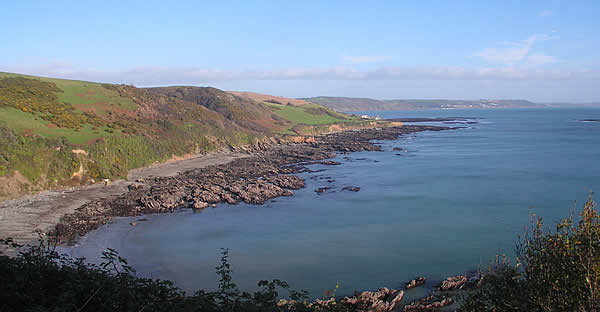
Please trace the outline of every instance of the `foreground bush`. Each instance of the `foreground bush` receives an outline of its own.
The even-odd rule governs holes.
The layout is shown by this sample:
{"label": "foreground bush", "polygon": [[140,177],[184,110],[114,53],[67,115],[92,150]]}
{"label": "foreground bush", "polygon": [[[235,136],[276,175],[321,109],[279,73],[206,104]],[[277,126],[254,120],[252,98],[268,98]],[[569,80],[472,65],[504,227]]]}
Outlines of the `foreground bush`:
{"label": "foreground bush", "polygon": [[[192,295],[187,295],[168,281],[136,277],[132,268],[127,265],[127,261],[119,256],[116,251],[109,249],[103,253],[101,265],[85,264],[82,259],[73,259],[57,253],[43,240],[39,246],[29,246],[16,257],[0,256],[0,312],[23,311],[250,311],[350,311],[349,307],[343,305],[311,306],[306,304],[307,296],[306,292],[297,292],[289,289],[288,284],[280,280],[260,281],[257,285],[263,289],[253,293],[241,292],[232,281],[230,266],[228,262],[228,250],[223,251],[220,266],[216,268],[220,279],[218,290],[213,292],[199,291]],[[286,290],[291,300],[285,305],[278,305],[279,291]],[[5,245],[21,248],[9,239],[0,241]]]}
{"label": "foreground bush", "polygon": [[590,197],[576,219],[572,216],[562,220],[554,229],[544,229],[541,217],[532,216],[532,227],[516,245],[517,263],[513,265],[504,259],[499,261],[484,275],[482,287],[469,294],[462,307],[462,311],[600,311],[600,219],[597,209],[597,205]]}

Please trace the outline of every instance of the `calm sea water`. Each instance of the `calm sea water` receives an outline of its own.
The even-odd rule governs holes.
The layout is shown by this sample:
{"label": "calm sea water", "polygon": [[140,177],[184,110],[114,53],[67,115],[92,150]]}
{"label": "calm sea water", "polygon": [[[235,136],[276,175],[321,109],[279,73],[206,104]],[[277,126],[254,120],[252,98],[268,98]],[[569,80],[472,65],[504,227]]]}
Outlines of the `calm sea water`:
{"label": "calm sea water", "polygon": [[[381,143],[384,152],[363,152],[337,156],[342,166],[311,166],[324,172],[303,174],[307,188],[295,192],[295,196],[275,199],[262,206],[241,204],[234,206],[223,205],[197,213],[187,210],[165,215],[154,215],[132,227],[128,223],[139,218],[122,218],[88,235],[74,248],[66,250],[77,256],[84,256],[93,261],[105,247],[116,248],[138,270],[138,275],[169,279],[184,289],[215,288],[218,280],[213,268],[218,264],[220,248],[229,248],[234,280],[242,289],[253,289],[258,280],[276,278],[287,280],[295,289],[307,289],[316,297],[339,283],[343,292],[384,287],[398,287],[410,279],[422,274],[428,276],[432,283],[447,276],[484,266],[498,253],[512,254],[516,237],[527,225],[531,208],[547,222],[552,223],[567,215],[577,202],[581,204],[592,190],[600,190],[600,123],[579,122],[580,119],[600,119],[600,109],[521,109],[517,110],[449,110],[369,113],[383,117],[476,117],[479,123],[460,130],[420,133]],[[332,191],[318,196],[313,189],[331,185]],[[359,186],[361,192],[340,191],[343,186]],[[392,151],[398,146],[405,151]]]}

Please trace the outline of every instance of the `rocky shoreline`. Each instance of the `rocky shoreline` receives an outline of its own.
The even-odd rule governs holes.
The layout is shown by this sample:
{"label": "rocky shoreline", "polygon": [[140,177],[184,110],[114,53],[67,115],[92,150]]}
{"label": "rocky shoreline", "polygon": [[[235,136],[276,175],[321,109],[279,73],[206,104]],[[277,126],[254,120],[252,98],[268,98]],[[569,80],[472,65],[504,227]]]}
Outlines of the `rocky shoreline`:
{"label": "rocky shoreline", "polygon": [[[307,166],[312,164],[333,165],[341,164],[327,159],[339,154],[362,151],[381,151],[382,147],[372,140],[393,140],[402,135],[423,131],[439,131],[457,128],[415,125],[409,126],[354,130],[322,135],[301,143],[283,144],[276,142],[249,147],[237,151],[251,154],[250,156],[236,159],[228,163],[189,170],[175,176],[157,177],[136,180],[123,195],[89,203],[81,207],[74,213],[64,216],[55,229],[62,243],[69,243],[110,221],[113,217],[124,216],[138,216],[151,213],[166,213],[183,208],[200,210],[224,202],[231,204],[242,202],[259,205],[272,198],[293,195],[293,191],[305,187],[304,180],[293,174],[312,171]],[[426,286],[426,278],[422,276],[408,282],[400,289],[381,288],[375,291],[363,291],[339,300],[354,307],[358,311],[428,311],[451,307],[456,304],[456,293],[480,286],[483,277],[478,274],[454,276],[432,285]],[[407,302],[405,296],[406,292],[418,287],[427,287],[427,295]],[[317,300],[309,304],[325,307],[335,303],[335,299]],[[342,190],[356,192],[360,191],[359,187],[347,186]],[[294,304],[293,301],[281,300],[278,305]],[[316,193],[327,192],[328,188],[319,188]]]}
{"label": "rocky shoreline", "polygon": [[109,222],[114,217],[173,212],[179,208],[202,209],[223,202],[234,204],[241,202],[252,204],[262,204],[271,198],[293,195],[293,191],[304,187],[304,180],[293,174],[310,171],[306,166],[317,163],[328,165],[340,164],[329,160],[338,153],[346,153],[362,151],[382,151],[381,147],[372,140],[393,140],[402,135],[424,131],[442,131],[456,128],[418,125],[405,125],[400,127],[370,128],[325,134],[295,143],[282,144],[276,141],[239,148],[235,151],[247,153],[251,156],[236,159],[226,164],[214,165],[199,169],[192,169],[174,176],[139,179],[129,185],[128,189],[123,195],[90,202],[78,208],[75,212],[62,217],[52,234],[56,235],[61,243],[70,243],[89,232]]}
{"label": "rocky shoreline", "polygon": [[[351,296],[346,296],[336,302],[335,295],[328,299],[317,299],[307,305],[310,307],[316,307],[326,310],[334,305],[338,302],[351,306],[354,311],[367,312],[390,312],[394,311],[413,312],[438,311],[441,309],[450,309],[454,307],[458,304],[459,293],[475,289],[481,287],[484,280],[484,275],[477,273],[476,274],[452,276],[447,278],[425,296],[409,302],[404,302],[406,292],[414,288],[421,287],[425,285],[426,278],[422,276],[408,282],[403,289],[397,289],[381,288],[375,291],[370,291],[356,292]],[[292,306],[297,303],[296,301],[283,299],[279,301],[278,306]]]}

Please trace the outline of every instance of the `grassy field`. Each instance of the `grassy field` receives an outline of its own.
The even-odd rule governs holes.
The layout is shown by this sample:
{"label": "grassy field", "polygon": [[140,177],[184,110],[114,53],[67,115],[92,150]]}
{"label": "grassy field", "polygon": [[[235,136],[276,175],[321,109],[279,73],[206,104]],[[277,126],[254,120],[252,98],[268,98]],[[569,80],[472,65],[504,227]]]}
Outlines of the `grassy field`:
{"label": "grassy field", "polygon": [[[92,113],[102,118],[109,117],[114,114],[115,118],[124,115],[135,116],[136,105],[131,99],[120,96],[119,92],[113,87],[106,87],[102,84],[83,81],[57,79],[0,72],[0,79],[20,77],[54,83],[62,92],[56,92],[59,101],[72,105],[74,114]],[[28,134],[32,132],[48,138],[58,138],[63,137],[75,144],[83,144],[97,138],[114,136],[123,134],[120,130],[114,129],[107,130],[106,126],[95,126],[85,123],[78,129],[63,127],[55,127],[47,120],[42,119],[43,114],[23,111],[9,107],[0,107],[0,123],[20,133]]]}
{"label": "grassy field", "polygon": [[95,129],[92,125],[87,124],[82,126],[79,130],[68,128],[53,128],[49,127],[49,122],[37,117],[30,113],[23,112],[13,108],[0,108],[0,125],[5,126],[22,134],[34,133],[47,138],[58,138],[63,137],[72,143],[77,144],[83,144],[97,138],[121,135],[120,130],[115,130],[111,133],[105,131],[106,127],[99,127]]}
{"label": "grassy field", "polygon": [[101,116],[105,116],[110,111],[120,112],[121,113],[134,112],[136,108],[135,103],[130,98],[121,97],[117,91],[113,89],[104,87],[102,83],[98,83],[83,81],[48,78],[0,72],[0,78],[17,77],[21,77],[54,83],[59,88],[63,91],[57,94],[60,101],[73,105],[77,112],[92,111]]}
{"label": "grassy field", "polygon": [[359,121],[356,118],[341,114],[317,104],[312,103],[300,106],[292,106],[265,102],[264,104],[272,109],[273,113],[292,122],[292,124],[286,129],[279,132],[283,134],[295,134],[295,132],[291,129],[298,125],[324,125],[348,122],[355,121]]}

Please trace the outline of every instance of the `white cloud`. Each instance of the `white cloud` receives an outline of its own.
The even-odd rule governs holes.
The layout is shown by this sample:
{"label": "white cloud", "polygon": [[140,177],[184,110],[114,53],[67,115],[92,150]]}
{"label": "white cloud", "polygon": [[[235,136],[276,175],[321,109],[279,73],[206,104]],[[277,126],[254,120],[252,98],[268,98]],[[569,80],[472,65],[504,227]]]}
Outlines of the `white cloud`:
{"label": "white cloud", "polygon": [[[201,85],[210,84],[220,81],[247,80],[303,80],[307,81],[326,80],[411,80],[415,81],[422,80],[581,80],[600,79],[600,71],[590,70],[543,70],[525,66],[519,68],[512,66],[502,68],[488,67],[474,68],[439,66],[399,67],[386,66],[371,70],[359,70],[349,67],[271,69],[257,70],[235,71],[189,67],[158,67],[154,66],[140,67],[124,70],[100,70],[81,68],[65,64],[47,64],[35,66],[0,66],[0,71],[4,71],[51,77],[114,83],[123,83],[144,86],[173,85],[183,84],[192,85]],[[552,57],[541,54],[532,54],[526,59],[533,64],[547,63],[557,61]]]}
{"label": "white cloud", "polygon": [[558,61],[555,57],[542,54],[538,53],[534,53],[536,54],[532,54],[528,55],[526,61],[525,59],[525,64],[529,66],[536,66],[554,63],[558,62]]}
{"label": "white cloud", "polygon": [[546,9],[546,10],[541,11],[539,15],[542,17],[549,17],[553,15],[553,11],[551,10]]}
{"label": "white cloud", "polygon": [[386,56],[343,56],[342,59],[345,64],[360,64],[375,63],[387,60],[390,58]]}
{"label": "white cloud", "polygon": [[[544,41],[554,39],[554,37],[547,35],[532,35],[526,39],[518,42],[504,42],[503,44],[509,47],[501,48],[487,48],[481,51],[474,53],[474,55],[482,58],[491,63],[501,64],[511,66],[521,62],[527,58],[535,42],[540,41]],[[551,56],[545,56],[547,61]],[[536,55],[540,56],[541,54]]]}

